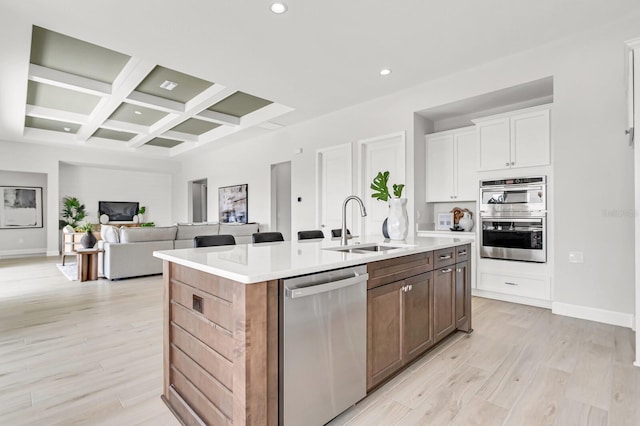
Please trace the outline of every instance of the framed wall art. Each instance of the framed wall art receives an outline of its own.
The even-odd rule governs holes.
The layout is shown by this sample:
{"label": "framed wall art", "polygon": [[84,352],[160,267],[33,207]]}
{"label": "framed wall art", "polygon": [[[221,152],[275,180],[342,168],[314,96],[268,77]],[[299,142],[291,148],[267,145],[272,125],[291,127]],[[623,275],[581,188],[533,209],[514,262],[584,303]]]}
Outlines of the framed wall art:
{"label": "framed wall art", "polygon": [[437,216],[436,230],[450,230],[450,228],[454,226],[454,214],[452,213],[438,213]]}
{"label": "framed wall art", "polygon": [[0,187],[0,197],[2,197],[2,207],[0,211],[0,229],[43,228],[42,187],[1,186]]}
{"label": "framed wall art", "polygon": [[240,184],[242,185],[237,185],[219,188],[219,223],[248,223],[248,184]]}

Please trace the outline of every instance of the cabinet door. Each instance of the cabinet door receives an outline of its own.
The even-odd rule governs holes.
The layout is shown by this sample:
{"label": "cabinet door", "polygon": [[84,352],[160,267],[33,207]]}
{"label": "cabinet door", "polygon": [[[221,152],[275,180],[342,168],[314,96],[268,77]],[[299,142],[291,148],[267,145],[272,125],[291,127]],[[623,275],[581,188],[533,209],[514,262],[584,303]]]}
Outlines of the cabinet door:
{"label": "cabinet door", "polygon": [[456,328],[463,331],[470,332],[471,328],[470,314],[471,310],[471,294],[470,269],[468,261],[464,261],[456,264],[455,267],[455,310]]}
{"label": "cabinet door", "polygon": [[549,123],[550,111],[546,109],[511,116],[511,167],[523,167],[545,165],[549,165],[550,139],[550,130]]}
{"label": "cabinet door", "polygon": [[424,352],[434,344],[433,328],[433,287],[432,272],[421,274],[405,280],[404,305],[404,362],[409,362]]}
{"label": "cabinet door", "polygon": [[475,129],[470,131],[457,134],[454,136],[455,152],[455,159],[456,199],[462,201],[475,201],[479,193],[479,182],[477,174],[478,164],[478,151],[477,134]]}
{"label": "cabinet door", "polygon": [[405,281],[398,281],[368,291],[367,296],[367,390],[371,389],[402,367],[404,362],[402,345],[403,333],[403,320],[402,309],[404,293],[401,288],[405,285]]}
{"label": "cabinet door", "polygon": [[441,340],[456,329],[455,311],[455,266],[451,265],[434,271],[434,333],[435,343]]}
{"label": "cabinet door", "polygon": [[435,202],[452,201],[455,194],[454,187],[454,142],[452,133],[443,135],[431,135],[426,137],[426,143],[427,147],[426,152],[427,157],[426,161],[427,167],[427,189],[426,200],[429,202]]}
{"label": "cabinet door", "polygon": [[508,117],[503,118],[489,120],[477,123],[477,128],[479,144],[479,170],[493,170],[510,168],[510,121]]}

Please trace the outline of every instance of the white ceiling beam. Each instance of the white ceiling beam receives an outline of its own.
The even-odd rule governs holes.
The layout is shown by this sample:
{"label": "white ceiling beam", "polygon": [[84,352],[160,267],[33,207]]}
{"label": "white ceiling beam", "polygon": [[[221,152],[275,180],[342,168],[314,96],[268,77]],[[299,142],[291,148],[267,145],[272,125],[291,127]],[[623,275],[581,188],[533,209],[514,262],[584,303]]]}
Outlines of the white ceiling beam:
{"label": "white ceiling beam", "polygon": [[177,131],[170,130],[165,132],[160,136],[162,137],[181,141],[198,142],[198,135],[195,135]]}
{"label": "white ceiling beam", "polygon": [[90,121],[90,117],[86,115],[65,111],[45,107],[26,104],[26,115],[32,117],[48,119],[57,121],[61,121],[83,125]]}
{"label": "white ceiling beam", "polygon": [[226,114],[213,111],[206,109],[200,112],[194,117],[202,120],[219,124],[227,125],[232,126],[240,126],[240,118]]}
{"label": "white ceiling beam", "polygon": [[128,103],[161,111],[171,113],[185,113],[185,104],[183,103],[136,91],[134,91],[124,100]]}
{"label": "white ceiling beam", "polygon": [[172,157],[183,153],[191,150],[197,147],[198,145],[197,143],[191,142],[185,142],[181,144],[169,149],[169,156]]}
{"label": "white ceiling beam", "polygon": [[83,93],[102,97],[111,95],[112,91],[112,87],[110,84],[84,77],[34,64],[29,64],[29,80]]}
{"label": "white ceiling beam", "polygon": [[99,127],[105,127],[104,124],[113,113],[127,97],[154,68],[156,64],[138,59],[131,58],[114,81],[112,88],[112,94],[108,99],[108,101],[95,108],[92,114],[92,122],[82,127],[77,134],[78,139],[86,141],[92,136]]}
{"label": "white ceiling beam", "polygon": [[240,119],[240,124],[242,128],[245,128],[257,125],[294,110],[294,108],[289,107],[276,103],[272,103],[262,108],[244,116]]}
{"label": "white ceiling beam", "polygon": [[150,128],[147,126],[141,125],[109,119],[109,120],[104,121],[100,127],[107,129],[126,132],[132,133],[143,134],[147,134],[150,132]]}

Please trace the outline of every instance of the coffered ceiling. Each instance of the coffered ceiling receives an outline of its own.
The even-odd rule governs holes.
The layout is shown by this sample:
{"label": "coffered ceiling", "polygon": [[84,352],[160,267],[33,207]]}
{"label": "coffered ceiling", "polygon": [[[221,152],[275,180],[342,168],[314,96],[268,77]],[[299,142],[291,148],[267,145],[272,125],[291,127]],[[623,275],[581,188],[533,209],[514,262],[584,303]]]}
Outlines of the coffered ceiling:
{"label": "coffered ceiling", "polygon": [[[287,0],[288,12],[282,15],[272,14],[269,1],[190,0],[179,4],[165,0],[112,0],[100,4],[83,0],[8,0],[0,2],[0,141],[84,147],[171,158],[204,146],[216,147],[275,132],[286,137],[286,127],[348,107],[563,38],[604,27],[615,28],[616,21],[640,14],[640,3],[636,0],[540,0],[532,1],[479,0],[434,1],[398,0],[391,2],[326,0],[322,2]],[[171,91],[161,87],[166,82],[178,83]],[[379,75],[382,68],[392,69],[388,76]]]}
{"label": "coffered ceiling", "polygon": [[232,90],[222,84],[206,80],[158,65],[135,59],[130,56],[33,25],[31,43],[24,126],[24,133],[45,141],[78,143],[124,150],[136,149],[173,156],[274,118],[292,110],[287,107],[239,90]]}

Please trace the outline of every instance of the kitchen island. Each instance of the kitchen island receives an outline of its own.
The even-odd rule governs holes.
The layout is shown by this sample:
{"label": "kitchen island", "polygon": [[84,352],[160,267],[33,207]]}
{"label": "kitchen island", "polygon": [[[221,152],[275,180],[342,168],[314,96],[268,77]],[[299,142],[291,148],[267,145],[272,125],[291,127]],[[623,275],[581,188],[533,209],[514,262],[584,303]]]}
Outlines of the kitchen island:
{"label": "kitchen island", "polygon": [[[279,382],[282,376],[279,343],[281,328],[279,307],[284,279],[365,264],[368,275],[366,286],[366,392],[375,389],[455,330],[471,331],[469,272],[469,241],[453,238],[417,238],[396,243],[380,240],[350,241],[353,251],[343,251],[338,241],[313,240],[160,251],[153,254],[164,260],[164,401],[185,424],[278,425],[282,402],[279,398]],[[383,251],[374,251],[375,246],[383,246]]]}

